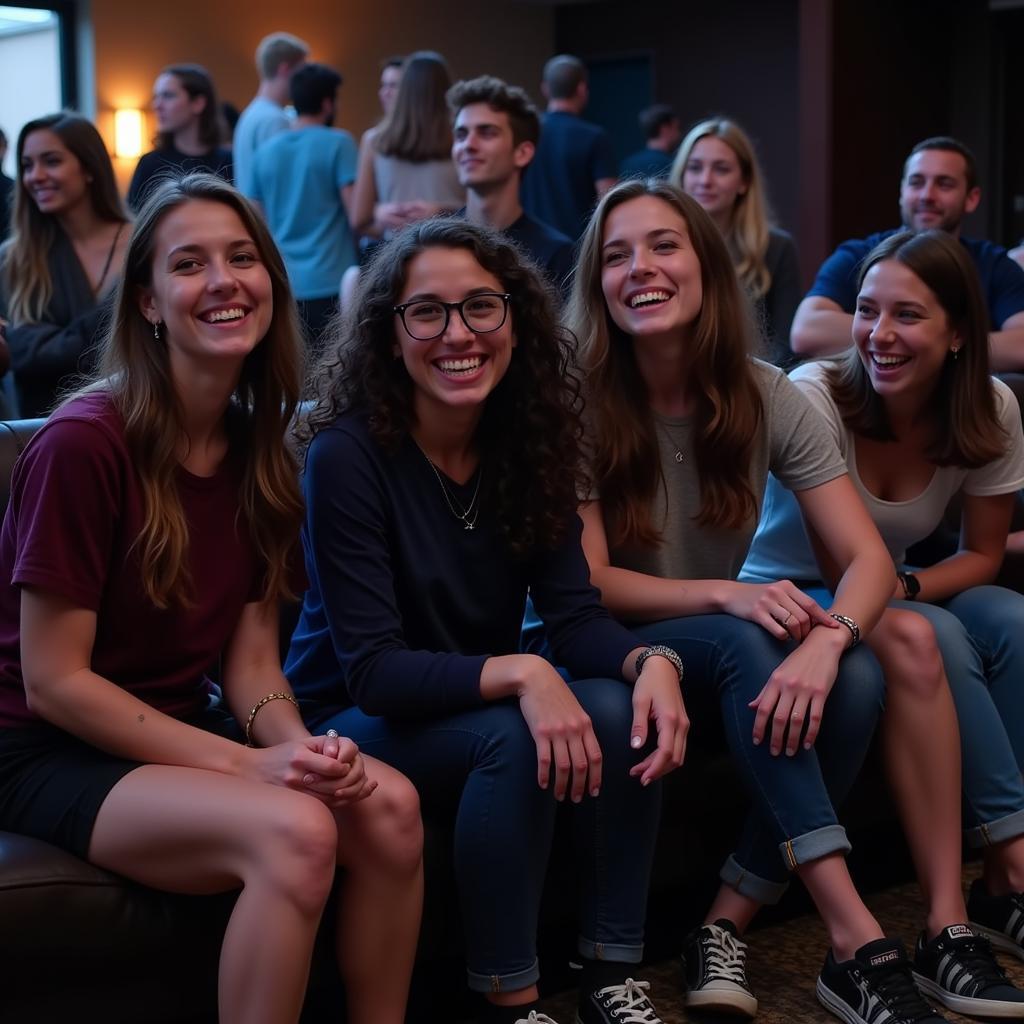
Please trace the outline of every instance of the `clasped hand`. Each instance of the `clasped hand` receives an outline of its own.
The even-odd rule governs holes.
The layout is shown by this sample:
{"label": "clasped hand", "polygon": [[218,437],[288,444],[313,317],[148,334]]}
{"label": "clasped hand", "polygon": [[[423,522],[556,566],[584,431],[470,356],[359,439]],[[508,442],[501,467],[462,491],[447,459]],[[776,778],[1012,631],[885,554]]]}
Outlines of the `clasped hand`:
{"label": "clasped hand", "polygon": [[354,742],[346,737],[311,736],[305,739],[276,744],[253,752],[257,774],[263,781],[309,793],[332,808],[342,807],[366,798],[376,789],[377,783],[367,777],[363,758]]}

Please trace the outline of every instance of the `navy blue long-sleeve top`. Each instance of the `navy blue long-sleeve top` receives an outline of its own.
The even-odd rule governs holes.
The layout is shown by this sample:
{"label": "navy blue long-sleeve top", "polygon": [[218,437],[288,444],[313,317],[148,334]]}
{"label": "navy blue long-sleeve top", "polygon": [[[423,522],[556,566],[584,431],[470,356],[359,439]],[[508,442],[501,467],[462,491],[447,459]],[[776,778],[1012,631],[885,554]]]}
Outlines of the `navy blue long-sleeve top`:
{"label": "navy blue long-sleeve top", "polygon": [[[308,450],[304,481],[307,512],[302,534],[309,585],[284,669],[298,697],[322,706],[358,706],[367,714],[414,718],[442,715],[481,706],[480,674],[487,657],[517,653],[527,590],[546,626],[555,660],[577,678],[620,677],[626,655],[643,643],[614,621],[599,602],[581,546],[582,525],[576,516],[559,547],[525,558],[515,557],[496,528],[488,503],[482,504],[475,529],[469,530],[454,516],[431,466],[409,436],[392,456],[371,437],[364,416],[348,412],[315,436]],[[470,504],[476,477],[462,487],[446,478],[446,485],[464,508]]]}

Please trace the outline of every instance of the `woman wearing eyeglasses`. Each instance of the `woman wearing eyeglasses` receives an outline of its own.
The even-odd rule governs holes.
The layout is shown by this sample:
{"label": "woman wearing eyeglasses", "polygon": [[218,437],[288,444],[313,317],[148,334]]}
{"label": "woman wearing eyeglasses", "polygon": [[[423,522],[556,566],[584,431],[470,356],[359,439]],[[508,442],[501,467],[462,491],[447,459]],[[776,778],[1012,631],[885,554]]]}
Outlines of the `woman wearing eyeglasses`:
{"label": "woman wearing eyeglasses", "polygon": [[[558,800],[573,801],[581,885],[580,950],[584,963],[579,1016],[585,1024],[625,1019],[659,1021],[641,986],[631,978],[641,957],[648,879],[658,814],[658,778],[683,761],[687,721],[679,691],[681,663],[671,650],[646,646],[609,617],[591,586],[576,513],[579,453],[578,391],[568,338],[557,326],[552,298],[536,272],[498,235],[457,220],[433,219],[411,226],[383,247],[367,271],[344,336],[329,348],[316,379],[317,403],[307,424],[304,543],[310,585],[285,667],[310,723],[345,731],[368,753],[402,769],[415,782],[428,817],[455,810],[455,866],[465,928],[470,987],[487,996],[486,1021],[548,1021],[536,1008],[538,908]],[[528,588],[569,682],[538,656],[518,654],[520,627]]]}

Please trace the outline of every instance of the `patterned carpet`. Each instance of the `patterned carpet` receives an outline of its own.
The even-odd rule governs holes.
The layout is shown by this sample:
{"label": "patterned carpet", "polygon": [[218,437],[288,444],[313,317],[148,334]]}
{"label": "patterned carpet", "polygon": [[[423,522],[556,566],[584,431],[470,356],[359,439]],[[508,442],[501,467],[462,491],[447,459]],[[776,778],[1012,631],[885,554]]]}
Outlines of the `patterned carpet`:
{"label": "patterned carpet", "polygon": [[[824,1011],[815,997],[814,983],[827,947],[825,931],[816,916],[805,915],[782,924],[756,930],[749,935],[748,976],[759,1002],[757,1024],[836,1024],[836,1019]],[[868,899],[867,903],[888,935],[899,937],[910,950],[921,926],[921,899],[916,883],[890,888]],[[639,976],[651,983],[651,998],[665,1024],[720,1024],[729,1018],[689,1013],[681,1007],[678,961],[666,961],[643,969]],[[567,992],[544,1001],[545,1012],[560,1024],[575,1024],[575,992]],[[1002,956],[1000,960],[1015,984],[1024,986],[1024,963]],[[978,864],[965,869],[965,886],[981,871]],[[967,1021],[949,1011],[943,1012],[952,1021]]]}

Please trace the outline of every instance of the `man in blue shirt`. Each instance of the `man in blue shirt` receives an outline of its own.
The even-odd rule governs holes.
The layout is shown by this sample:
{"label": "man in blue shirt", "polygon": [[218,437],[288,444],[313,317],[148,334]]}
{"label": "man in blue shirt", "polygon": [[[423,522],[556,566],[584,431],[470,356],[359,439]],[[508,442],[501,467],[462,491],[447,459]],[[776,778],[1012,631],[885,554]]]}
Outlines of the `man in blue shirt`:
{"label": "man in blue shirt", "polygon": [[336,310],[341,276],[356,260],[355,242],[348,214],[356,171],[357,147],[351,134],[332,127],[341,75],[325,65],[309,63],[294,73],[290,83],[291,99],[297,114],[292,130],[279,134],[264,144],[255,154],[251,197],[262,206],[270,231],[283,255],[292,288],[311,343],[315,347],[323,328]]}
{"label": "man in blue shirt", "polygon": [[471,222],[494,228],[513,240],[544,270],[552,283],[565,292],[574,263],[574,245],[567,236],[523,211],[519,196],[521,174],[533,159],[540,130],[538,114],[525,92],[491,76],[455,83],[446,96],[454,118],[452,154],[460,184],[467,189],[467,204],[463,215]]}
{"label": "man in blue shirt", "polygon": [[605,130],[580,118],[589,98],[586,68],[577,57],[560,54],[548,61],[543,71],[542,90],[548,102],[540,139],[533,162],[523,180],[522,203],[527,212],[575,240],[581,236],[597,199],[616,182],[616,170],[610,140]]}
{"label": "man in blue shirt", "polygon": [[670,105],[659,103],[646,108],[640,112],[638,120],[646,142],[645,148],[627,157],[620,166],[620,178],[626,178],[637,176],[663,178],[668,176],[673,160],[682,138],[680,122]]}
{"label": "man in blue shirt", "polygon": [[[1007,257],[1006,250],[988,241],[963,238],[960,233],[962,218],[976,209],[981,199],[974,156],[964,144],[950,137],[932,137],[916,145],[905,163],[900,193],[900,207],[904,229],[919,231],[930,229],[946,230],[960,239],[971,256],[978,271],[989,312],[992,331],[989,336],[992,370],[1002,372],[1024,370],[1024,271]],[[791,333],[791,346],[796,354],[806,357],[818,357],[842,351],[851,346],[851,332],[860,264],[874,246],[899,228],[843,243],[823,264],[813,285],[797,309]]]}

